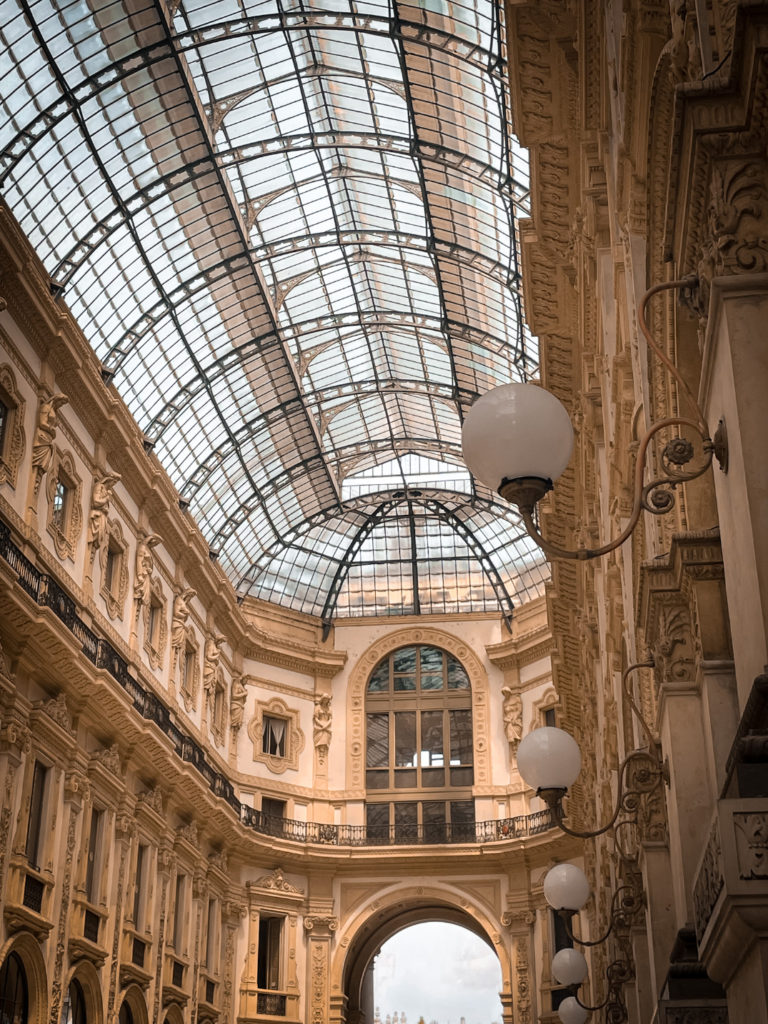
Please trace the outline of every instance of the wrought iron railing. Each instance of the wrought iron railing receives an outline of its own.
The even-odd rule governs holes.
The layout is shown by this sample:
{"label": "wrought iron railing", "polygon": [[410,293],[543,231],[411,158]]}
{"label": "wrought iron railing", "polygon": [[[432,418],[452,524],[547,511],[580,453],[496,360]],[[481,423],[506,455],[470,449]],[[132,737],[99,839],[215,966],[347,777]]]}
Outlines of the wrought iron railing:
{"label": "wrought iron railing", "polygon": [[9,527],[0,520],[0,554],[17,575],[20,587],[40,605],[51,609],[73,634],[90,662],[112,675],[126,692],[137,712],[156,725],[170,741],[179,757],[194,766],[213,793],[225,801],[245,825],[260,834],[303,843],[339,846],[432,845],[466,843],[482,843],[527,837],[542,833],[553,827],[549,810],[498,820],[458,824],[377,826],[330,824],[293,820],[264,814],[239,800],[230,781],[209,762],[205,752],[180,726],[170,708],[152,691],[146,688],[131,674],[128,664],[107,640],[97,635],[80,617],[74,600],[50,574],[39,571],[12,541]]}

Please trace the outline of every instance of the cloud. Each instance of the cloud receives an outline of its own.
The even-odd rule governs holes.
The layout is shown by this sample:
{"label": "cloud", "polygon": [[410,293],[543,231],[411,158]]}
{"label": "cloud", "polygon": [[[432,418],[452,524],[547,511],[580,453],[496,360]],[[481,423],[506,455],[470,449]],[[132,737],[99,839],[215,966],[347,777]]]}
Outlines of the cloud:
{"label": "cloud", "polygon": [[382,1021],[386,1020],[387,1014],[406,1013],[408,1024],[416,1024],[422,1015],[426,1022],[436,1021],[440,1024],[460,1024],[461,1018],[465,1017],[465,1024],[491,1024],[501,1020],[501,969],[495,953],[477,936],[460,926],[438,923],[423,923],[404,930],[384,944],[375,962],[374,981],[374,1003],[380,1010]]}

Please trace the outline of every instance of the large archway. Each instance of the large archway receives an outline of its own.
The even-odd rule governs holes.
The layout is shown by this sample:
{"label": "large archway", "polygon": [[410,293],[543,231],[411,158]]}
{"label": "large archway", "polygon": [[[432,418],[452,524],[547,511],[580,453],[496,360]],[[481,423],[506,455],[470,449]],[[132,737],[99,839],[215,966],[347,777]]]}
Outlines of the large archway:
{"label": "large archway", "polygon": [[489,915],[487,910],[465,893],[446,885],[419,885],[406,888],[394,887],[368,902],[349,920],[339,936],[339,942],[332,966],[332,1024],[373,1024],[372,968],[374,959],[383,944],[399,932],[413,925],[428,922],[439,922],[458,925],[474,933],[493,950],[499,960],[502,982],[501,986],[502,1020],[505,1024],[513,1024],[510,947],[500,922]]}

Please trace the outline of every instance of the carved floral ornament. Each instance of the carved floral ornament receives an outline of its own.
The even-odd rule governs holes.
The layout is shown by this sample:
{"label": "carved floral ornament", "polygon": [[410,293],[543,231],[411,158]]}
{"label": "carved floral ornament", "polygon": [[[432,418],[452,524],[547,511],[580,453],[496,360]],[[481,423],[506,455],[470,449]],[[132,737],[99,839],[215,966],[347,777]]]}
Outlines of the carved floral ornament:
{"label": "carved floral ornament", "polygon": [[0,400],[7,409],[7,421],[0,451],[0,484],[6,483],[15,489],[18,473],[18,469],[23,457],[25,445],[25,433],[23,425],[26,403],[17,388],[15,376],[9,364],[1,364],[0,369]]}

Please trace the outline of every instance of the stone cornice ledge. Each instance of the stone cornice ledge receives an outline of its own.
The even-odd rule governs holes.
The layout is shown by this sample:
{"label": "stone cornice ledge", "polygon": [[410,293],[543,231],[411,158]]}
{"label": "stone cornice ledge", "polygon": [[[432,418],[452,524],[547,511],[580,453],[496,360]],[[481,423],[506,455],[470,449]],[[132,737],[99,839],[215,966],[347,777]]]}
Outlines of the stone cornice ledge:
{"label": "stone cornice ledge", "polygon": [[723,579],[722,556],[719,529],[705,531],[682,533],[673,536],[671,549],[666,557],[642,564],[639,576],[638,590],[639,628],[645,629],[649,621],[652,594],[662,591],[681,591],[686,576],[692,579]]}
{"label": "stone cornice ledge", "polygon": [[322,648],[318,646],[308,649],[306,645],[262,631],[251,624],[243,653],[244,657],[291,670],[301,674],[307,674],[322,678],[332,678],[342,669],[347,660],[347,652]]}

